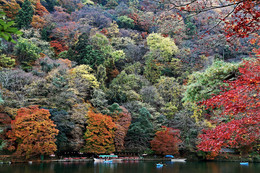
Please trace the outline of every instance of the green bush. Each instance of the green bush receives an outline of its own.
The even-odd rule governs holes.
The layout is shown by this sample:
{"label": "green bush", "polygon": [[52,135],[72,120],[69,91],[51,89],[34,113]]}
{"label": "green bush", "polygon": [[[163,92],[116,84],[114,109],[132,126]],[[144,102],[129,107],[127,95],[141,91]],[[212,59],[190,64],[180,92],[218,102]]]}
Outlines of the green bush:
{"label": "green bush", "polygon": [[120,28],[132,28],[130,29],[134,28],[134,20],[126,16],[121,16],[117,18],[117,22]]}
{"label": "green bush", "polygon": [[40,57],[40,53],[41,51],[37,46],[27,39],[21,38],[19,38],[17,43],[15,47],[15,55],[16,55],[18,60],[22,66],[22,67],[24,70],[28,70],[31,69],[31,64],[35,61]]}
{"label": "green bush", "polygon": [[13,68],[11,67],[15,66],[15,59],[10,58],[12,57],[8,57],[5,55],[0,55],[0,69],[3,68]]}

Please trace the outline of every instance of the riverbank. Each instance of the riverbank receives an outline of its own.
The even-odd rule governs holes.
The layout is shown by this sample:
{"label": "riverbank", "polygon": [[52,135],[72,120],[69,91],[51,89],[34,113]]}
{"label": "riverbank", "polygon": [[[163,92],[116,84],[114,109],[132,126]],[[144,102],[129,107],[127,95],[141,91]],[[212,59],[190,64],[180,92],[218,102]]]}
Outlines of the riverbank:
{"label": "riverbank", "polygon": [[[14,159],[16,160],[11,159],[5,160],[6,161],[0,160],[0,164],[4,164],[19,163],[27,163],[25,162],[32,163],[40,163],[57,162],[91,162],[95,160],[92,158],[67,158],[65,159],[48,159],[42,160],[38,159],[26,160],[20,160]],[[124,161],[171,161],[171,159],[169,158],[130,158],[126,157],[128,158],[121,158],[123,162]]]}
{"label": "riverbank", "polygon": [[[59,156],[59,158],[51,157],[45,157],[44,159],[40,159],[40,157],[30,158],[32,159],[27,159],[15,158],[14,156],[10,155],[0,155],[0,164],[22,163],[27,163],[25,162],[31,163],[60,162],[90,162],[94,161],[93,157],[65,157]],[[223,153],[225,154],[221,154],[218,156],[213,160],[206,160],[205,157],[199,156],[195,154],[187,155],[182,156],[182,158],[186,158],[188,162],[189,161],[193,162],[200,161],[206,161],[227,162],[243,162],[260,163],[260,156],[253,156],[249,155],[248,157],[242,157],[238,155],[227,153]],[[171,161],[171,158],[167,158],[155,155],[151,156],[145,157],[118,157],[124,161]]]}

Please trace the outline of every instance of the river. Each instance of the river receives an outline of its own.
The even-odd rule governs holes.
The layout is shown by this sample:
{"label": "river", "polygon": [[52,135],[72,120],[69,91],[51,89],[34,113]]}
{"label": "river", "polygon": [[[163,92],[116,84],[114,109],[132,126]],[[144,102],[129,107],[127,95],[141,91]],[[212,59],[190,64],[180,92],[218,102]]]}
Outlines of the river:
{"label": "river", "polygon": [[156,162],[146,161],[133,162],[129,161],[128,162],[116,163],[105,163],[83,162],[61,162],[43,163],[35,164],[37,163],[29,164],[14,164],[6,165],[4,164],[0,165],[0,173],[260,173],[260,163],[251,163],[247,166],[243,166],[238,163],[240,162],[190,162],[182,163],[162,162],[166,165],[161,168],[156,168]]}

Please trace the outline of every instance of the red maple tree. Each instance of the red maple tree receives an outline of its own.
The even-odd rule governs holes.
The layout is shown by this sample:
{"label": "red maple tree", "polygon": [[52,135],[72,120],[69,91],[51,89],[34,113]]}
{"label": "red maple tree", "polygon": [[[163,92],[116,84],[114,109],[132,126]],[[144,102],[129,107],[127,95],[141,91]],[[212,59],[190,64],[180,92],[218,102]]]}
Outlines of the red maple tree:
{"label": "red maple tree", "polygon": [[223,19],[225,23],[226,24],[225,29],[226,32],[228,37],[233,36],[238,36],[243,38],[249,36],[249,34],[253,33],[257,33],[258,30],[259,32],[260,26],[260,12],[258,7],[259,5],[259,1],[257,0],[226,0],[232,2],[233,2],[235,7],[231,16],[231,20],[226,20],[226,18]]}
{"label": "red maple tree", "polygon": [[180,130],[171,128],[164,126],[162,126],[162,130],[156,132],[154,139],[151,141],[151,145],[152,149],[153,150],[158,154],[164,154],[162,155],[169,154],[178,154],[179,150],[179,144],[182,142],[180,138]]}
{"label": "red maple tree", "polygon": [[54,48],[55,54],[58,55],[60,53],[69,49],[68,46],[66,46],[64,42],[56,40],[54,40],[50,42],[50,46]]}
{"label": "red maple tree", "polygon": [[236,81],[225,82],[230,84],[224,88],[223,87],[223,92],[218,95],[211,98],[203,102],[208,108],[221,110],[221,113],[217,117],[219,121],[214,129],[204,130],[204,134],[199,135],[199,138],[201,141],[197,147],[200,150],[207,152],[211,152],[209,156],[210,158],[214,158],[220,152],[221,148],[236,148],[240,150],[242,154],[247,153],[259,144],[260,136],[260,104],[259,100],[260,94],[260,59],[258,59],[249,61],[245,61],[243,65],[239,70],[241,74]]}

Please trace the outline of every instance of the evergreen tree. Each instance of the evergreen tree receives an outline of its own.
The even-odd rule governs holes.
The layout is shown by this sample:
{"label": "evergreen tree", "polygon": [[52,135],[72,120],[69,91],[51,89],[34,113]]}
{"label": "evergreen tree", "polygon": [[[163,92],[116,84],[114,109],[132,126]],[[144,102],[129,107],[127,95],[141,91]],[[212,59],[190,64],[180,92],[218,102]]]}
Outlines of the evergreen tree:
{"label": "evergreen tree", "polygon": [[96,68],[98,65],[103,64],[104,60],[105,60],[103,55],[102,55],[101,51],[94,49],[94,47],[90,44],[88,40],[88,36],[86,34],[82,34],[79,38],[79,40],[73,47],[68,50],[68,54],[67,55],[68,59],[76,62],[79,64],[85,64],[90,65],[91,68]]}
{"label": "evergreen tree", "polygon": [[18,27],[21,28],[28,28],[30,25],[32,20],[33,14],[34,13],[33,9],[31,5],[31,2],[29,0],[25,0],[23,4],[22,3],[22,8],[20,9],[16,18],[16,22]]}
{"label": "evergreen tree", "polygon": [[1,89],[0,91],[0,106],[4,101],[2,98]]}
{"label": "evergreen tree", "polygon": [[144,107],[139,110],[139,117],[136,119],[132,121],[132,123],[129,128],[126,138],[126,148],[129,150],[137,152],[142,152],[146,150],[150,147],[150,142],[152,139],[154,135],[154,130],[153,125],[151,121],[152,116],[151,115],[149,111]]}

